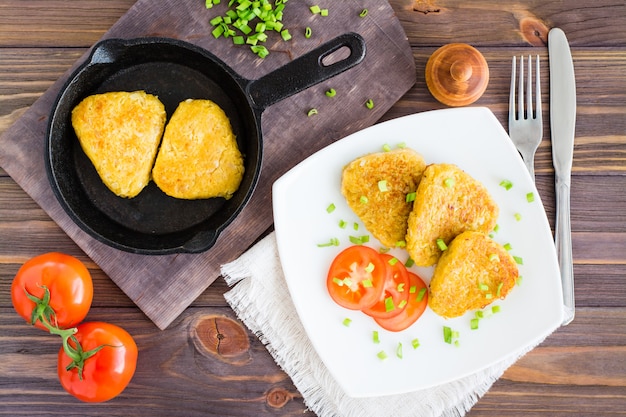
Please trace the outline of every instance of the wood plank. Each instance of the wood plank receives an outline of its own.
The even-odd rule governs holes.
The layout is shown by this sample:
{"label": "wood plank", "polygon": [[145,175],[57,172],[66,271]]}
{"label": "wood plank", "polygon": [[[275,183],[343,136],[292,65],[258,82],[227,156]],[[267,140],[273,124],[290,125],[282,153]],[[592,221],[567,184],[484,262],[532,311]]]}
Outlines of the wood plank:
{"label": "wood plank", "polygon": [[[107,320],[112,316],[136,338],[142,349],[133,383],[111,404],[82,404],[64,394],[56,379],[55,354],[59,346],[54,338],[26,325],[9,308],[1,307],[0,312],[0,328],[13,338],[0,337],[3,362],[0,366],[0,396],[7,400],[2,406],[19,404],[24,415],[34,415],[46,410],[71,404],[67,415],[95,415],[101,412],[113,416],[127,415],[127,408],[141,404],[142,413],[160,415],[165,409],[170,417],[207,415],[252,416],[269,416],[278,413],[282,416],[315,415],[306,411],[300,395],[286,375],[275,366],[269,353],[256,337],[248,336],[249,347],[228,355],[212,353],[203,342],[206,335],[198,330],[200,325],[213,316],[234,319],[234,313],[228,308],[190,308],[176,320],[171,329],[163,331],[148,325],[137,308],[96,308],[89,312],[88,320]],[[533,409],[544,406],[547,399],[553,406],[554,415],[565,416],[567,412],[579,411],[569,415],[595,415],[599,405],[619,412],[626,390],[626,308],[612,309],[580,308],[575,322],[551,335],[542,346],[532,351],[510,368],[468,415],[495,415],[504,416],[522,415],[519,410],[532,414]],[[286,399],[281,407],[272,406],[272,395],[282,396]],[[611,334],[600,332],[600,328],[615,329]]]}

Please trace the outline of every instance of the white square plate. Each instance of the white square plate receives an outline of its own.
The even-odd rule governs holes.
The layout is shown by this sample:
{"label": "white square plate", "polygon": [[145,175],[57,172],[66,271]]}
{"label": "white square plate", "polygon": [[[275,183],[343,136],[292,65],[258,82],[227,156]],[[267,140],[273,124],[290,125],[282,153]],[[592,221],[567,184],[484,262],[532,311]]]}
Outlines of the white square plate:
{"label": "white square plate", "polygon": [[[405,393],[434,386],[458,379],[490,366],[518,350],[537,343],[559,326],[562,320],[562,297],[559,270],[551,230],[537,190],[510,139],[494,115],[486,108],[472,107],[432,111],[399,118],[378,124],[344,138],[309,157],[273,184],[273,205],[276,236],[281,262],[290,293],[302,323],[317,353],[348,396],[356,397],[377,396]],[[326,277],[331,261],[341,250],[350,245],[349,236],[369,234],[348,206],[340,191],[342,169],[350,161],[365,154],[381,151],[384,145],[395,147],[401,143],[421,153],[428,163],[454,163],[485,185],[500,207],[498,231],[492,235],[496,241],[512,245],[511,253],[524,261],[519,267],[522,280],[505,299],[492,303],[501,307],[499,312],[481,320],[478,330],[471,330],[470,321],[476,314],[472,311],[461,317],[447,320],[438,316],[428,308],[420,319],[408,329],[397,333],[385,331],[361,312],[347,310],[335,304],[327,293]],[[443,326],[459,332],[458,345],[444,343]],[[428,283],[433,269],[411,267]],[[320,243],[329,242],[331,238],[339,238],[340,246],[318,247]],[[403,261],[409,256],[404,250],[394,249],[393,253]],[[505,178],[514,184],[510,191],[499,185]],[[372,237],[368,245],[378,249],[382,245]],[[373,343],[373,331],[379,331],[380,343]],[[382,361],[376,354],[384,350],[389,358]],[[337,208],[329,214],[326,209],[332,202]],[[533,193],[535,200],[528,203],[526,193]],[[347,228],[339,228],[340,219],[349,223]],[[420,346],[414,350],[411,342],[418,338]],[[348,327],[343,324],[345,317],[353,320]],[[402,343],[402,359],[395,354]],[[353,223],[359,224],[359,230],[354,230]]]}

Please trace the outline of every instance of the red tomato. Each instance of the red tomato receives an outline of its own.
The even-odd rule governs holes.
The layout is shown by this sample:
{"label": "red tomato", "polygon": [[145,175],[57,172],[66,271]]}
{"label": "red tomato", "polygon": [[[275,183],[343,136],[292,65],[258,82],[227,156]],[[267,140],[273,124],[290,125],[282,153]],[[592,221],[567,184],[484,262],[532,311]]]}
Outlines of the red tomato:
{"label": "red tomato", "polygon": [[[87,322],[78,326],[75,337],[84,353],[102,347],[91,356],[85,359],[82,368],[82,380],[78,368],[67,369],[73,362],[62,347],[59,351],[57,371],[61,384],[66,391],[80,400],[87,402],[102,402],[112,399],[124,390],[134,375],[138,353],[137,345],[128,332],[113,324],[101,322]],[[69,338],[70,347],[76,349],[76,343]]]}
{"label": "red tomato", "polygon": [[[428,301],[428,289],[426,284],[419,276],[408,270],[409,282],[409,287],[407,288],[415,287],[415,292],[410,293],[407,304],[400,314],[390,318],[375,318],[375,320],[380,326],[389,331],[398,332],[407,328],[417,321],[426,308]],[[420,301],[418,300],[420,292],[423,287],[426,291]]]}
{"label": "red tomato", "polygon": [[376,303],[370,307],[362,309],[364,313],[374,318],[388,318],[393,317],[401,313],[408,300],[409,292],[409,281],[408,272],[403,263],[393,256],[386,254],[380,254],[379,256],[385,263],[387,267],[387,275],[384,284],[384,289]]}
{"label": "red tomato", "polygon": [[[61,328],[74,327],[84,319],[90,308],[93,296],[93,285],[90,273],[81,261],[74,257],[66,254],[52,252],[37,256],[24,263],[17,273],[12,283],[11,290],[12,302],[17,313],[27,321],[37,327],[46,330],[39,317],[42,315],[48,318],[51,324]],[[27,293],[41,300],[37,303],[28,298]],[[44,285],[49,290],[49,300],[46,300]]]}
{"label": "red tomato", "polygon": [[382,292],[386,275],[386,264],[380,257],[377,251],[367,246],[356,245],[347,248],[337,255],[330,266],[327,278],[327,288],[330,295],[337,304],[348,309],[357,310],[368,307],[377,302]]}

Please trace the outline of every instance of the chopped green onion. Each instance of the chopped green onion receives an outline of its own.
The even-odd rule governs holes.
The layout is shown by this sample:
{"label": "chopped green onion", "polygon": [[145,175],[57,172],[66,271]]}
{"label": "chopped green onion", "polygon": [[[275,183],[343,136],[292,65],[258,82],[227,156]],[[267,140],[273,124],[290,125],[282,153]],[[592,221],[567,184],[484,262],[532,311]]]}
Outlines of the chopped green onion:
{"label": "chopped green onion", "polygon": [[369,202],[367,201],[369,201],[367,197],[363,195],[363,196],[360,197],[360,203],[365,204]]}
{"label": "chopped green onion", "polygon": [[451,328],[447,326],[443,326],[443,338],[445,343],[450,344],[452,343],[452,330]]}
{"label": "chopped green onion", "polygon": [[352,279],[349,277],[347,277],[343,279],[343,284],[348,287],[352,287],[353,283]]}
{"label": "chopped green onion", "polygon": [[372,288],[373,286],[373,284],[371,280],[367,279],[361,281],[363,287],[366,288]]}
{"label": "chopped green onion", "polygon": [[318,114],[318,110],[314,108],[310,109],[307,113],[307,116],[310,117],[314,115],[317,115]]}
{"label": "chopped green onion", "polygon": [[399,261],[396,257],[392,257],[392,258],[388,260],[388,264],[392,266],[393,266]]}
{"label": "chopped green onion", "polygon": [[343,220],[339,220],[339,227],[343,229],[345,229],[347,226],[347,222]]}
{"label": "chopped green onion", "polygon": [[396,349],[396,356],[400,359],[404,358],[403,357],[402,343],[400,341]]}
{"label": "chopped green onion", "polygon": [[492,312],[495,314],[499,313],[501,309],[502,308],[498,305],[494,305],[493,307],[492,305]]}
{"label": "chopped green onion", "polygon": [[292,39],[292,35],[289,33],[288,29],[285,29],[280,32],[281,36],[284,41],[288,41],[288,40]]}
{"label": "chopped green onion", "polygon": [[331,88],[325,92],[326,96],[330,98],[335,97],[336,93],[336,90],[332,88]]}
{"label": "chopped green onion", "polygon": [[415,201],[416,196],[416,192],[411,192],[407,194],[405,200],[407,203]]}
{"label": "chopped green onion", "polygon": [[519,286],[520,286],[523,280],[522,276],[518,276],[516,279],[516,285]]}
{"label": "chopped green onion", "polygon": [[408,303],[407,300],[402,300],[398,306],[398,308],[403,309],[406,305]]}
{"label": "chopped green onion", "polygon": [[382,361],[384,361],[388,359],[388,357],[385,351],[381,351],[377,353],[377,357]]}
{"label": "chopped green onion", "polygon": [[503,187],[508,191],[513,187],[513,183],[509,180],[504,179],[498,184]]}
{"label": "chopped green onion", "polygon": [[438,247],[441,251],[446,251],[448,248],[446,244],[442,238],[438,238],[436,241],[436,243]]}
{"label": "chopped green onion", "polygon": [[324,247],[335,246],[339,246],[339,239],[335,238],[331,238],[329,242],[327,243],[325,243],[317,244],[318,247]]}
{"label": "chopped green onion", "polygon": [[360,12],[359,17],[364,18],[368,13],[368,9],[366,8],[364,9]]}
{"label": "chopped green onion", "polygon": [[332,213],[336,208],[337,207],[333,204],[335,203],[332,203],[328,205],[326,209],[327,213]]}
{"label": "chopped green onion", "polygon": [[500,282],[497,288],[496,295],[499,298],[501,295],[501,291],[503,286],[503,282]]}
{"label": "chopped green onion", "polygon": [[424,297],[427,292],[427,288],[426,287],[422,287],[419,292],[416,299],[418,303],[422,301]]}
{"label": "chopped green onion", "polygon": [[420,345],[419,339],[415,338],[416,339],[413,339],[411,343],[413,348],[413,349],[417,349]]}
{"label": "chopped green onion", "polygon": [[395,309],[395,305],[392,297],[388,297],[384,299],[385,307],[385,311],[388,312],[392,311]]}
{"label": "chopped green onion", "polygon": [[391,146],[387,144],[384,144],[383,146],[383,150],[384,152],[388,152],[391,151]]}
{"label": "chopped green onion", "polygon": [[372,337],[373,343],[378,344],[380,343],[379,334],[379,332],[375,330],[374,330],[372,334]]}
{"label": "chopped green onion", "polygon": [[485,295],[485,299],[488,299],[489,300],[493,298],[493,295],[490,293],[486,293]]}
{"label": "chopped green onion", "polygon": [[397,291],[400,292],[404,292],[404,289],[405,283],[399,283],[397,287]]}
{"label": "chopped green onion", "polygon": [[534,194],[533,192],[530,192],[526,194],[526,199],[528,203],[534,202],[535,199]]}
{"label": "chopped green onion", "polygon": [[372,99],[368,99],[365,103],[365,105],[368,109],[372,110],[374,107],[374,103]]}
{"label": "chopped green onion", "polygon": [[514,259],[517,264],[522,265],[523,265],[523,260],[522,258],[517,256],[513,256]]}
{"label": "chopped green onion", "polygon": [[512,245],[509,243],[507,243],[503,245],[504,249],[507,251],[513,250],[512,249]]}
{"label": "chopped green onion", "polygon": [[245,44],[245,38],[242,36],[235,36],[231,39],[233,40],[233,44],[237,45],[241,45]]}
{"label": "chopped green onion", "polygon": [[455,185],[455,181],[454,178],[446,178],[444,181],[444,183],[445,187],[450,188],[454,186]]}
{"label": "chopped green onion", "polygon": [[480,291],[482,291],[484,292],[489,290],[489,286],[488,285],[483,283],[479,283],[478,287]]}
{"label": "chopped green onion", "polygon": [[399,149],[403,149],[407,147],[405,146],[407,146],[405,142],[400,142],[402,143],[398,143],[397,146]]}
{"label": "chopped green onion", "polygon": [[375,268],[375,265],[371,262],[365,267],[365,271],[369,273],[373,272]]}
{"label": "chopped green onion", "polygon": [[406,241],[402,240],[395,242],[395,247],[400,248],[402,248],[406,246]]}
{"label": "chopped green onion", "polygon": [[500,260],[498,254],[493,253],[489,255],[489,260],[493,262],[499,262]]}
{"label": "chopped green onion", "polygon": [[369,235],[364,235],[362,236],[349,236],[349,238],[350,242],[356,245],[361,245],[365,243],[369,242]]}
{"label": "chopped green onion", "polygon": [[405,263],[405,267],[409,268],[413,266],[415,263],[415,262],[410,256]]}
{"label": "chopped green onion", "polygon": [[516,221],[520,221],[522,219],[522,215],[520,213],[516,213],[515,212],[514,217]]}
{"label": "chopped green onion", "polygon": [[333,277],[332,281],[334,281],[332,282],[339,286],[343,286],[344,285],[344,281],[336,277]]}
{"label": "chopped green onion", "polygon": [[378,188],[380,192],[385,192],[389,191],[387,181],[385,180],[382,180],[378,181]]}
{"label": "chopped green onion", "polygon": [[349,327],[352,321],[350,318],[345,318],[342,323],[344,326]]}
{"label": "chopped green onion", "polygon": [[323,16],[328,16],[329,11],[327,10],[329,9],[321,9],[320,11],[320,15]]}
{"label": "chopped green onion", "polygon": [[306,27],[304,33],[305,38],[309,39],[312,35],[312,29],[310,27]]}
{"label": "chopped green onion", "polygon": [[475,314],[476,318],[480,319],[484,317],[484,315],[483,311],[479,310],[475,312]]}
{"label": "chopped green onion", "polygon": [[474,330],[478,329],[479,325],[479,320],[478,318],[474,318],[470,320],[470,327],[473,331]]}
{"label": "chopped green onion", "polygon": [[321,12],[321,8],[317,5],[314,5],[309,8],[312,13],[315,14],[319,14]]}
{"label": "chopped green onion", "polygon": [[380,247],[379,249],[379,253],[386,253],[390,251],[390,248],[386,247]]}
{"label": "chopped green onion", "polygon": [[494,227],[493,231],[497,233],[498,232],[500,228],[499,224],[496,224]]}
{"label": "chopped green onion", "polygon": [[417,287],[414,285],[409,288],[409,293],[412,294],[416,293],[417,291]]}

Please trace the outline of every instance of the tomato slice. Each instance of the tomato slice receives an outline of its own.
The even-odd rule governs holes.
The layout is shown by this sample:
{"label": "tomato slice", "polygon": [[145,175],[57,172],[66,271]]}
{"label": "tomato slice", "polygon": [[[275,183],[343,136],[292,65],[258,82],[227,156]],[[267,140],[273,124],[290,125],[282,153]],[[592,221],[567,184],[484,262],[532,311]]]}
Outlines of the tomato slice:
{"label": "tomato slice", "polygon": [[376,303],[379,299],[383,289],[387,273],[386,263],[380,257],[377,251],[367,246],[355,245],[345,249],[336,256],[330,266],[327,277],[327,289],[332,299],[342,307],[353,310],[360,310]]}
{"label": "tomato slice", "polygon": [[408,301],[409,293],[409,281],[408,272],[403,263],[393,256],[386,254],[380,254],[379,257],[387,265],[387,273],[384,284],[384,288],[379,297],[378,301],[370,307],[361,309],[366,314],[375,318],[389,318],[400,314],[404,308]]}
{"label": "tomato slice", "polygon": [[[398,332],[406,329],[418,320],[425,310],[428,303],[428,289],[426,284],[419,276],[408,270],[409,283],[409,298],[405,308],[396,316],[388,318],[375,318],[375,320],[380,326],[389,331]],[[421,299],[419,299],[420,291],[423,287],[425,290]],[[416,288],[414,292],[410,291],[412,287]]]}

